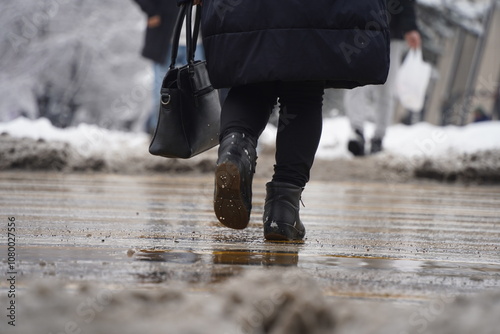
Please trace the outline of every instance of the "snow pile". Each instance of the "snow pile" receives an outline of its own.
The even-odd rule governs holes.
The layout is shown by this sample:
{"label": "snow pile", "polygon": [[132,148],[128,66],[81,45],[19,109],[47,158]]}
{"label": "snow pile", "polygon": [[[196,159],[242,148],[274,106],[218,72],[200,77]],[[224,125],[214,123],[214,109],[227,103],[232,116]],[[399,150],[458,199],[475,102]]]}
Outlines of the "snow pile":
{"label": "snow pile", "polygon": [[213,169],[214,152],[209,151],[204,155],[186,161],[156,157],[149,154],[148,149],[150,140],[149,136],[141,132],[136,133],[111,130],[101,128],[95,125],[82,124],[64,129],[55,127],[46,119],[31,120],[21,117],[10,122],[0,124],[0,169],[54,170],[73,171],[95,171],[129,173],[134,173],[148,171],[198,171],[205,172]]}
{"label": "snow pile", "polygon": [[439,127],[426,123],[419,123],[412,126],[408,126],[399,124],[390,127],[387,133],[385,144],[388,152],[398,155],[409,157],[416,156],[438,157],[451,156],[455,154],[471,153],[488,150],[500,149],[500,122],[496,121],[486,122],[472,123],[463,127],[451,125],[443,127]]}
{"label": "snow pile", "polygon": [[93,125],[83,123],[75,127],[71,127],[64,129],[54,127],[49,120],[43,118],[32,120],[21,117],[8,123],[0,123],[0,133],[6,133],[12,136],[50,142],[63,142],[68,144],[79,154],[87,157],[110,154],[127,154],[143,148],[149,143],[149,137],[144,133],[133,133],[109,130]]}
{"label": "snow pile", "polygon": [[451,126],[439,127],[424,123],[417,124],[411,127],[400,125],[392,126],[387,135],[386,146],[387,150],[383,165],[389,168],[412,174],[417,177],[431,178],[446,181],[460,181],[500,182],[500,122],[471,123],[464,127]]}
{"label": "snow pile", "polygon": [[[373,157],[384,170],[396,173],[387,179],[396,181],[414,176],[419,177],[450,181],[461,181],[500,182],[500,122],[496,121],[473,123],[463,127],[450,125],[445,127],[436,126],[426,123],[420,123],[410,126],[399,124],[389,126],[384,143],[384,152]],[[344,117],[339,117],[324,120],[323,133],[317,155],[321,159],[353,159],[352,155],[347,151],[347,143],[351,132],[348,119]],[[373,135],[374,129],[373,124],[367,123],[365,135],[368,139]],[[274,133],[269,133],[263,138],[270,143],[273,139]]]}
{"label": "snow pile", "polygon": [[[247,271],[242,275],[213,286],[205,293],[189,293],[186,286],[156,286],[141,290],[123,286],[101,286],[76,284],[68,285],[54,281],[42,283],[29,284],[30,288],[19,293],[16,309],[22,317],[16,320],[15,332],[20,334],[43,333],[92,333],[96,334],[177,333],[227,333],[314,334],[333,333],[337,334],[358,333],[366,334],[399,333],[453,333],[457,334],[490,333],[499,326],[500,298],[499,292],[458,298],[445,296],[414,306],[395,305],[381,302],[356,302],[339,299],[333,300],[327,299],[316,282],[299,269],[276,269],[263,271]],[[1,333],[9,332],[7,321],[1,321],[0,328]],[[0,300],[4,306],[7,299],[6,294],[2,294]]]}
{"label": "snow pile", "polygon": [[[420,123],[410,126],[399,124],[389,126],[384,143],[386,153],[410,158],[415,157],[423,157],[436,158],[466,153],[473,153],[481,151],[500,149],[500,121],[495,121],[474,123],[463,127],[451,125],[443,127],[432,125],[428,123]],[[64,129],[55,127],[45,118],[33,120],[21,117],[10,122],[0,123],[0,134],[7,134],[13,137],[54,142],[63,142],[68,144],[80,154],[86,156],[113,154],[127,155],[149,146],[150,136],[142,132],[127,132],[104,129],[94,125],[82,124]],[[347,150],[347,143],[351,132],[349,122],[346,117],[325,118],[323,125],[323,130],[317,157],[323,159],[352,158],[351,154]],[[274,146],[276,134],[276,127],[269,124],[259,140],[260,144]],[[373,124],[367,123],[365,135],[368,139],[373,135],[374,128]]]}
{"label": "snow pile", "polygon": [[[77,332],[98,334],[175,333],[269,333],[297,334],[304,333],[327,334],[334,324],[333,316],[328,307],[325,298],[315,282],[309,277],[297,271],[277,271],[261,274],[244,275],[225,283],[210,295],[188,294],[188,287],[184,286],[156,287],[152,290],[135,290],[128,287],[117,287],[100,290],[90,286],[83,286],[71,293],[61,284],[36,285],[34,289],[23,294],[18,299],[18,313],[23,315],[16,325],[16,333],[46,333]],[[6,321],[1,321],[0,328],[7,329]],[[2,302],[7,296],[1,296]]]}
{"label": "snow pile", "polygon": [[[107,130],[94,125],[82,124],[64,129],[53,127],[47,119],[29,120],[25,118],[19,118],[13,121],[0,124],[0,133],[2,137],[0,144],[0,169],[16,168],[50,170],[83,170],[117,172],[166,171],[189,171],[212,172],[216,157],[216,148],[189,160],[168,159],[151,156],[148,151],[149,136],[141,132],[136,133]],[[452,126],[440,127],[425,123],[408,126],[399,124],[389,127],[384,143],[385,152],[365,159],[376,159],[383,168],[412,175],[448,180],[464,179],[490,181],[500,181],[500,121],[472,123],[464,127]],[[351,131],[347,118],[343,117],[325,118],[320,144],[317,155],[317,162],[335,160],[354,160],[352,156],[347,150],[347,142]],[[263,154],[273,153],[277,128],[269,124],[259,141]],[[374,129],[372,124],[367,124],[365,136],[370,139]]]}
{"label": "snow pile", "polygon": [[[466,153],[473,153],[483,151],[500,149],[500,122],[496,121],[475,123],[462,127],[452,125],[444,127],[435,126],[428,123],[420,123],[410,126],[399,124],[393,125],[388,128],[384,143],[385,153],[411,159],[425,157],[438,159],[443,157],[460,155]],[[347,144],[351,132],[349,122],[346,117],[337,117],[324,119],[322,138],[316,157],[325,159],[346,158],[353,158],[347,150]],[[274,141],[276,129],[268,127],[260,140],[271,145]],[[373,124],[368,123],[364,135],[369,139],[373,135],[374,129]]]}

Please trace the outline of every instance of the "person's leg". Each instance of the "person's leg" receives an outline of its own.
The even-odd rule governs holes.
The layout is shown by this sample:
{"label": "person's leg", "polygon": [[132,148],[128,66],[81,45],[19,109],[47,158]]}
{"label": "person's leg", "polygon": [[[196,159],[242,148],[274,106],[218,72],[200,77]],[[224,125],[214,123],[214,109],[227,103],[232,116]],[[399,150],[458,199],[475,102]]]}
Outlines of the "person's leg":
{"label": "person's leg", "polygon": [[218,152],[217,166],[215,172],[214,212],[221,223],[229,228],[242,229],[248,225],[252,204],[252,182],[256,164],[256,149],[257,141],[267,124],[272,108],[276,101],[275,84],[257,84],[231,88],[222,108],[220,144]]}
{"label": "person's leg", "polygon": [[400,66],[402,53],[405,51],[405,41],[391,41],[391,53],[390,55],[391,63],[386,83],[383,85],[374,86],[376,99],[375,122],[375,132],[372,141],[371,153],[375,153],[382,150],[382,142],[385,135],[387,127],[391,124],[394,116],[395,102],[395,82]]}
{"label": "person's leg", "polygon": [[269,240],[302,240],[306,232],[299,215],[301,195],[303,188],[309,180],[310,172],[321,136],[322,126],[322,101],[324,86],[323,82],[297,82],[295,83],[284,83],[279,91],[280,95],[280,116],[276,144],[276,161],[275,170],[272,181],[266,184],[266,196],[263,219],[265,238]]}
{"label": "person's leg", "polygon": [[346,112],[346,116],[348,117],[351,127],[351,134],[348,141],[348,150],[355,156],[363,156],[365,153],[364,125],[367,120],[368,110],[370,106],[369,96],[372,88],[371,86],[362,86],[364,87],[359,87],[346,91],[344,98],[344,104]]}
{"label": "person's leg", "polygon": [[266,83],[264,84],[256,84],[234,87],[229,90],[223,104],[221,115],[221,139],[231,132],[242,132],[250,136],[256,140],[259,138],[266,126],[273,108],[276,102],[275,83]]}
{"label": "person's leg", "polygon": [[349,120],[351,127],[354,131],[358,130],[363,133],[364,125],[366,118],[366,109],[369,104],[368,96],[369,90],[369,86],[364,86],[351,89],[346,91],[344,95],[344,104],[346,115]]}
{"label": "person's leg", "polygon": [[273,181],[286,182],[302,187],[308,182],[311,169],[321,136],[322,126],[322,107],[324,87],[324,82],[297,82],[295,83],[283,83],[280,94],[280,115],[276,143],[276,164],[274,168],[275,172],[273,176]]}

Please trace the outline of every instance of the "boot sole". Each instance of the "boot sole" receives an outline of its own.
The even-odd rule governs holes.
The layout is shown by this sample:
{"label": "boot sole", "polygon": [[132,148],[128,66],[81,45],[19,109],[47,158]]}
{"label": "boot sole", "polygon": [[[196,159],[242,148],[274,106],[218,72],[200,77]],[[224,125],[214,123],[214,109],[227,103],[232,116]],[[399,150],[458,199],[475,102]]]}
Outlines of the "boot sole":
{"label": "boot sole", "polygon": [[305,236],[305,232],[301,232],[288,224],[277,223],[277,227],[273,228],[269,226],[264,226],[264,236],[266,240],[275,241],[288,241],[303,240],[304,236]]}
{"label": "boot sole", "polygon": [[217,166],[215,173],[215,186],[214,207],[214,211],[219,221],[225,226],[234,229],[242,229],[246,228],[249,222],[249,209],[245,206],[243,197],[241,191],[241,176],[238,168],[234,163],[227,161]]}
{"label": "boot sole", "polygon": [[296,239],[290,239],[284,235],[277,233],[269,233],[265,235],[265,239],[271,241],[289,241],[298,240]]}

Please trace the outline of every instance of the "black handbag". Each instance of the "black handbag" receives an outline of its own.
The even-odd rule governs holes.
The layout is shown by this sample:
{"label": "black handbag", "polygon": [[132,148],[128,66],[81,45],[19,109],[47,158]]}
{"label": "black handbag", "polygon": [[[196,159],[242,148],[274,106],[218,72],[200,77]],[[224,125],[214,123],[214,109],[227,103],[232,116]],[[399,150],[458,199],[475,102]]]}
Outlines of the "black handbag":
{"label": "black handbag", "polygon": [[[221,108],[218,91],[213,88],[209,79],[205,61],[194,60],[195,52],[201,17],[201,8],[197,8],[196,12],[194,30],[191,29],[193,5],[191,0],[186,4],[182,5],[177,19],[172,46],[171,64],[162,82],[160,106],[157,125],[148,151],[153,155],[171,158],[190,158],[207,150],[219,144],[220,116]],[[188,64],[181,67],[175,67],[181,31],[184,20],[186,18],[187,52]]]}

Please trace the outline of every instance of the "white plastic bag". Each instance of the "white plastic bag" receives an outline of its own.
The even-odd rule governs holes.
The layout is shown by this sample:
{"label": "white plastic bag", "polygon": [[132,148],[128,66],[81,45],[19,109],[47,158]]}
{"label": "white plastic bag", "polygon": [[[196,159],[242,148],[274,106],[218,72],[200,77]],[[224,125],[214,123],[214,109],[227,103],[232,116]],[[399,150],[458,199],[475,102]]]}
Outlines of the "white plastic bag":
{"label": "white plastic bag", "polygon": [[405,58],[397,74],[396,83],[396,94],[404,108],[414,112],[420,112],[423,107],[427,88],[431,74],[431,65],[423,61],[422,55],[422,51],[419,47],[418,49],[411,49]]}

